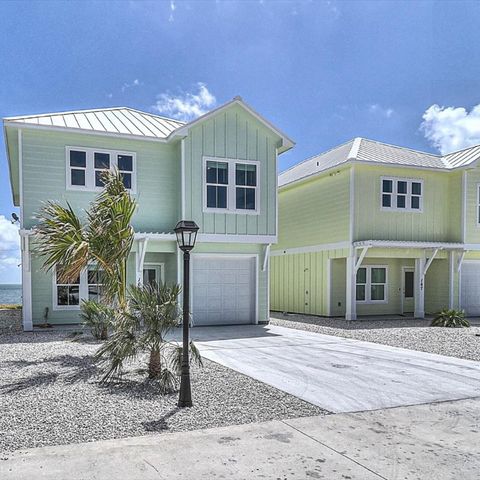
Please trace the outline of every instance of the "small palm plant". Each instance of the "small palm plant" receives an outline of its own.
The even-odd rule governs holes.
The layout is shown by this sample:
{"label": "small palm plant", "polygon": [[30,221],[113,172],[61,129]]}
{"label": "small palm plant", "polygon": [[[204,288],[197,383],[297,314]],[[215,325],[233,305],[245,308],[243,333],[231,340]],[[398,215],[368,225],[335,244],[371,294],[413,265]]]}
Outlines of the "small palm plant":
{"label": "small palm plant", "polygon": [[83,321],[83,326],[90,328],[91,333],[96,339],[105,340],[108,338],[108,329],[112,326],[115,315],[115,311],[108,305],[92,300],[84,300],[81,305],[81,311],[80,316]]}
{"label": "small palm plant", "polygon": [[57,277],[62,283],[79,277],[80,273],[91,263],[102,272],[104,294],[106,302],[126,307],[126,263],[134,242],[134,232],[131,222],[137,204],[125,188],[120,173],[107,171],[103,175],[104,188],[95,199],[86,212],[86,222],[83,224],[70,205],[65,206],[53,201],[48,201],[37,216],[39,223],[35,230],[36,252],[43,257],[43,268],[47,271],[57,268]]}
{"label": "small palm plant", "polygon": [[465,317],[465,313],[463,310],[447,309],[442,309],[432,321],[431,326],[440,327],[460,328],[465,327],[470,327],[470,323]]}
{"label": "small palm plant", "polygon": [[[115,323],[115,331],[108,341],[97,352],[96,357],[103,365],[104,374],[102,381],[107,382],[122,374],[126,363],[131,362],[144,353],[148,353],[148,363],[145,370],[149,378],[158,381],[164,391],[171,391],[176,387],[181,365],[181,347],[176,343],[167,339],[168,334],[180,324],[181,314],[178,302],[178,296],[182,287],[178,285],[169,286],[165,284],[158,286],[154,283],[141,286],[132,285],[129,289],[128,296],[128,307],[118,311]],[[190,347],[193,361],[201,365],[201,356],[192,341]]]}

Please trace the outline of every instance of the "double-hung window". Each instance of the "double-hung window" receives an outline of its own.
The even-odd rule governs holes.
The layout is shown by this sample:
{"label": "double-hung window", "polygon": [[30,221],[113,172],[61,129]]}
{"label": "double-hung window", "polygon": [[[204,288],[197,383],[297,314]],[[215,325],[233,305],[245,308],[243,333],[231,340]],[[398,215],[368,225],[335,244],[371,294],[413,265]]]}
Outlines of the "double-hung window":
{"label": "double-hung window", "polygon": [[55,272],[55,274],[54,306],[60,309],[78,309],[80,304],[80,276],[76,278],[63,281],[60,281],[58,271],[58,266]]}
{"label": "double-hung window", "polygon": [[102,300],[104,294],[103,289],[103,271],[94,266],[88,266],[87,273],[88,300],[93,300],[99,302]]}
{"label": "double-hung window", "polygon": [[259,166],[258,162],[237,160],[236,159],[204,158],[204,211],[231,213],[250,213],[257,214],[259,211]]}
{"label": "double-hung window", "polygon": [[421,212],[423,207],[423,180],[417,179],[408,179],[392,177],[382,177],[381,182],[381,205],[382,209],[389,210]]}
{"label": "double-hung window", "polygon": [[210,209],[227,209],[228,204],[227,197],[229,170],[229,166],[228,162],[206,161],[206,189],[207,193],[206,206]]}
{"label": "double-hung window", "polygon": [[93,191],[101,189],[104,185],[103,176],[105,172],[109,171],[118,170],[123,180],[125,187],[134,193],[136,189],[136,155],[132,152],[123,152],[112,150],[78,147],[67,147],[66,151],[67,157],[67,168],[66,185],[68,190],[82,190]]}
{"label": "double-hung window", "polygon": [[387,303],[387,266],[364,266],[357,269],[356,280],[356,301],[363,303]]}

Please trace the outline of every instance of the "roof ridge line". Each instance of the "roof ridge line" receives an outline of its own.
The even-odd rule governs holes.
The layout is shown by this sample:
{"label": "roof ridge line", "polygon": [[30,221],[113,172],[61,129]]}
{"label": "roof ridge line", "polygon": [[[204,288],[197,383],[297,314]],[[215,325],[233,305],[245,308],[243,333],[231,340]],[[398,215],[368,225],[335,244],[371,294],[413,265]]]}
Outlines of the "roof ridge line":
{"label": "roof ridge line", "polygon": [[422,151],[408,147],[401,146],[388,143],[377,140],[376,140],[365,138],[362,139],[373,143],[374,143],[391,147],[399,149],[407,150],[424,155],[432,156],[433,157],[442,158],[442,155]]}
{"label": "roof ridge line", "polygon": [[129,107],[123,106],[118,106],[116,107],[109,107],[90,109],[75,110],[63,111],[52,112],[48,113],[34,114],[22,115],[6,117],[3,117],[3,120],[7,120],[24,119],[37,117],[41,117],[57,115],[68,114],[83,113],[110,110],[129,109]]}
{"label": "roof ridge line", "polygon": [[[308,157],[308,158],[293,165],[279,173],[279,175],[281,175],[313,159],[317,157],[322,156],[330,152],[348,144],[348,143],[353,142],[355,141],[355,137],[341,144],[331,148],[321,153]],[[348,156],[347,159],[348,161]]]}

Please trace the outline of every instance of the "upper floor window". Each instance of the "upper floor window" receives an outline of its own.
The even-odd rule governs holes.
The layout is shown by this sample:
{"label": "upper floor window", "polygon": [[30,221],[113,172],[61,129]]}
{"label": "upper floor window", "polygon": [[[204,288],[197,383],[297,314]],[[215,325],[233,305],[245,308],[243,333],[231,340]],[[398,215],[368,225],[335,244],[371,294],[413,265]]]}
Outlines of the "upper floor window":
{"label": "upper floor window", "polygon": [[227,213],[239,213],[239,212],[256,214],[259,210],[258,205],[258,168],[259,170],[258,162],[227,159],[204,158],[204,211],[217,211]]}
{"label": "upper floor window", "polygon": [[103,176],[104,172],[115,169],[119,171],[122,177],[125,187],[133,192],[136,190],[135,153],[114,151],[79,147],[67,147],[67,189],[78,190],[96,190],[104,187]]}
{"label": "upper floor window", "polygon": [[420,212],[423,208],[423,180],[415,179],[410,179],[391,177],[382,177],[381,182],[381,205],[382,209],[405,211],[415,211]]}

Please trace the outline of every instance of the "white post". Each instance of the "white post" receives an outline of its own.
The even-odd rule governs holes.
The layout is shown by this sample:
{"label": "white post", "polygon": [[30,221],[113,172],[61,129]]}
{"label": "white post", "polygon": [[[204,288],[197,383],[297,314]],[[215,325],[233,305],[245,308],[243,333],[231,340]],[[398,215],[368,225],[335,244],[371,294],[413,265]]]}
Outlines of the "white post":
{"label": "white post", "polygon": [[346,262],[346,309],[345,320],[357,320],[356,309],[356,282],[355,265],[356,261],[355,250],[347,257]]}
{"label": "white post", "polygon": [[451,250],[449,253],[449,309],[453,309],[454,307],[454,283],[455,267],[454,269],[455,263],[455,252]]}
{"label": "white post", "polygon": [[414,290],[415,288],[415,299],[414,314],[415,318],[425,318],[424,303],[424,271],[426,262],[424,258],[416,258],[415,261]]}
{"label": "white post", "polygon": [[28,235],[22,235],[21,240],[22,273],[22,314],[24,331],[33,331],[32,306],[32,294],[31,271],[31,261],[29,247],[29,239]]}

